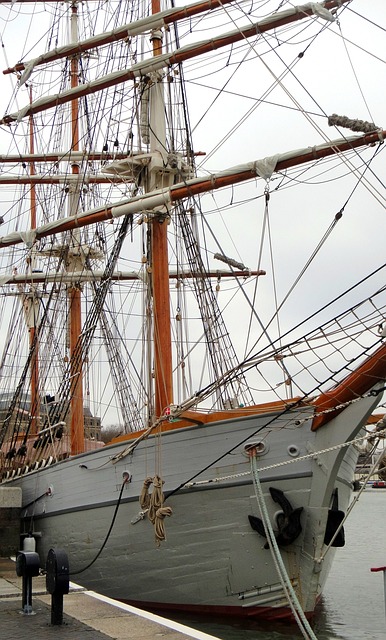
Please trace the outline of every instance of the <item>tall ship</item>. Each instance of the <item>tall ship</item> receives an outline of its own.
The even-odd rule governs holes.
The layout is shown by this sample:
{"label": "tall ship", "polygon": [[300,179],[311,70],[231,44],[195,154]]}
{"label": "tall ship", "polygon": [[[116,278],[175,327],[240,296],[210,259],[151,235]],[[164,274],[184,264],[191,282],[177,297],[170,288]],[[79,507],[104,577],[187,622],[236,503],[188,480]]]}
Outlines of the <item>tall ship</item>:
{"label": "tall ship", "polygon": [[[381,2],[337,0],[299,5],[269,0],[204,0],[185,5],[181,2],[63,1],[1,1],[3,68],[0,128],[0,316],[0,461],[2,486],[22,488],[22,536],[33,536],[43,565],[51,547],[67,551],[72,580],[107,596],[145,608],[273,619],[294,617],[305,630],[322,593],[334,556],[345,543],[344,519],[352,495],[354,473],[366,422],[377,406],[380,415],[386,381],[385,201],[384,178],[384,47]],[[106,445],[101,434],[115,432]]]}

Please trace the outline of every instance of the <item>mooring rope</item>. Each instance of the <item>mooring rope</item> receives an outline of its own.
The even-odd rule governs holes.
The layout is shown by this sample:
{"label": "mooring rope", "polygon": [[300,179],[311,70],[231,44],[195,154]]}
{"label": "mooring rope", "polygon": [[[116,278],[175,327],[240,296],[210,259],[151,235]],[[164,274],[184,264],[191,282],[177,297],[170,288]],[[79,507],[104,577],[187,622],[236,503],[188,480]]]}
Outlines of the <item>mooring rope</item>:
{"label": "mooring rope", "polygon": [[256,497],[260,511],[269,546],[276,569],[286,597],[295,619],[305,640],[317,640],[317,639],[304,613],[287,572],[275,537],[264,498],[259,476],[255,453],[251,450],[250,454],[252,471]]}
{"label": "mooring rope", "polygon": [[96,555],[91,562],[81,569],[70,573],[70,576],[78,575],[82,573],[91,567],[96,561],[98,559],[107,543],[113,528],[117,515],[121,502],[124,488],[127,482],[130,482],[130,474],[125,474],[121,487],[120,492],[111,523],[109,529],[103,542],[99,550]]}

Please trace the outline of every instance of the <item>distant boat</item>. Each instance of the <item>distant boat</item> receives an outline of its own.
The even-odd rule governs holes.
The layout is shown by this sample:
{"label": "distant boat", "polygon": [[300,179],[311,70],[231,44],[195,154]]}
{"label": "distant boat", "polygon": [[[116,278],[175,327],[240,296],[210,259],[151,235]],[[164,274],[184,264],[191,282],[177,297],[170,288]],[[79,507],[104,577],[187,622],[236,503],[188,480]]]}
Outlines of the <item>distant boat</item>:
{"label": "distant boat", "polygon": [[[3,486],[22,487],[23,534],[35,536],[43,564],[51,547],[62,547],[69,555],[72,576],[83,585],[117,599],[148,608],[273,619],[313,615],[336,551],[345,544],[342,521],[351,497],[362,427],[382,398],[386,380],[385,273],[384,159],[380,161],[385,131],[370,121],[364,89],[375,93],[372,106],[384,115],[385,89],[379,71],[381,54],[375,52],[378,30],[371,3],[336,0],[294,7],[292,2],[238,2],[207,0],[182,7],[113,1],[25,3],[2,3],[4,54],[8,60],[2,96],[4,114],[0,121],[2,209],[1,262],[0,457]],[[105,447],[100,440],[100,428],[115,424],[121,434]],[[332,110],[351,109],[347,117],[330,114]],[[277,153],[293,144],[298,150]]]}
{"label": "distant boat", "polygon": [[371,488],[376,489],[385,489],[386,487],[386,482],[384,481],[375,481],[371,483]]}

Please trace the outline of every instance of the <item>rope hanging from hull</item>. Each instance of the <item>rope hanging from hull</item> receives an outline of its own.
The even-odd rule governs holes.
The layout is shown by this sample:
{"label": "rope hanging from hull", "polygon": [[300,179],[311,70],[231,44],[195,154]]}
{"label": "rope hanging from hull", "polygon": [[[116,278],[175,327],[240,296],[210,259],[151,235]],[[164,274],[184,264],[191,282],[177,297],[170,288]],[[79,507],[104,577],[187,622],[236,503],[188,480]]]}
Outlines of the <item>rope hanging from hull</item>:
{"label": "rope hanging from hull", "polygon": [[260,481],[256,457],[256,452],[250,449],[251,470],[252,470],[256,499],[260,510],[263,523],[269,546],[276,569],[285,594],[294,617],[305,640],[317,640],[317,639],[304,613],[287,572],[279,549],[266,506]]}
{"label": "rope hanging from hull", "polygon": [[[162,541],[166,540],[166,536],[164,522],[165,518],[172,515],[172,508],[168,506],[164,506],[164,495],[162,489],[163,481],[160,476],[156,475],[153,477],[147,477],[144,482],[139,501],[142,510],[147,510],[147,517],[154,526],[156,545],[159,546]],[[150,484],[153,484],[153,491],[149,493]]]}

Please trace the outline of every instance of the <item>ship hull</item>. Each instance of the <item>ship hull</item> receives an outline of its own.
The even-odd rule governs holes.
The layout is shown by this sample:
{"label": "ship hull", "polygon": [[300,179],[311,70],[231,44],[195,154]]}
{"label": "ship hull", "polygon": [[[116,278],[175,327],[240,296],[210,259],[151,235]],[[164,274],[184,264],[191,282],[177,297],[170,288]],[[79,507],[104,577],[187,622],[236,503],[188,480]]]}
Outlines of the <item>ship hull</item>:
{"label": "ship hull", "polygon": [[[277,529],[277,515],[283,506],[273,501],[269,488],[279,489],[295,510],[301,507],[301,530],[292,543],[280,548],[283,561],[300,603],[307,615],[311,615],[322,592],[335,551],[332,547],[323,558],[326,525],[333,492],[337,489],[340,510],[345,511],[349,503],[357,455],[356,448],[335,446],[356,436],[377,401],[372,396],[354,404],[318,431],[312,433],[310,426],[313,408],[308,407],[281,415],[269,414],[173,430],[159,437],[151,436],[128,454],[123,443],[69,459],[9,481],[13,485],[22,486],[24,531],[33,530],[43,565],[49,548],[60,547],[68,553],[72,580],[110,597],[149,608],[274,619],[292,616],[284,592],[264,537],[251,528],[248,515],[260,516],[250,464],[249,445],[263,443],[265,448],[256,462],[271,522]],[[145,478],[157,471],[161,460],[166,505],[172,507],[173,515],[166,519],[166,540],[157,545],[153,527],[138,502]],[[118,510],[117,504],[126,472],[132,479],[124,486]],[[188,485],[167,496],[190,478]],[[86,570],[101,548],[106,543],[95,562]]]}

